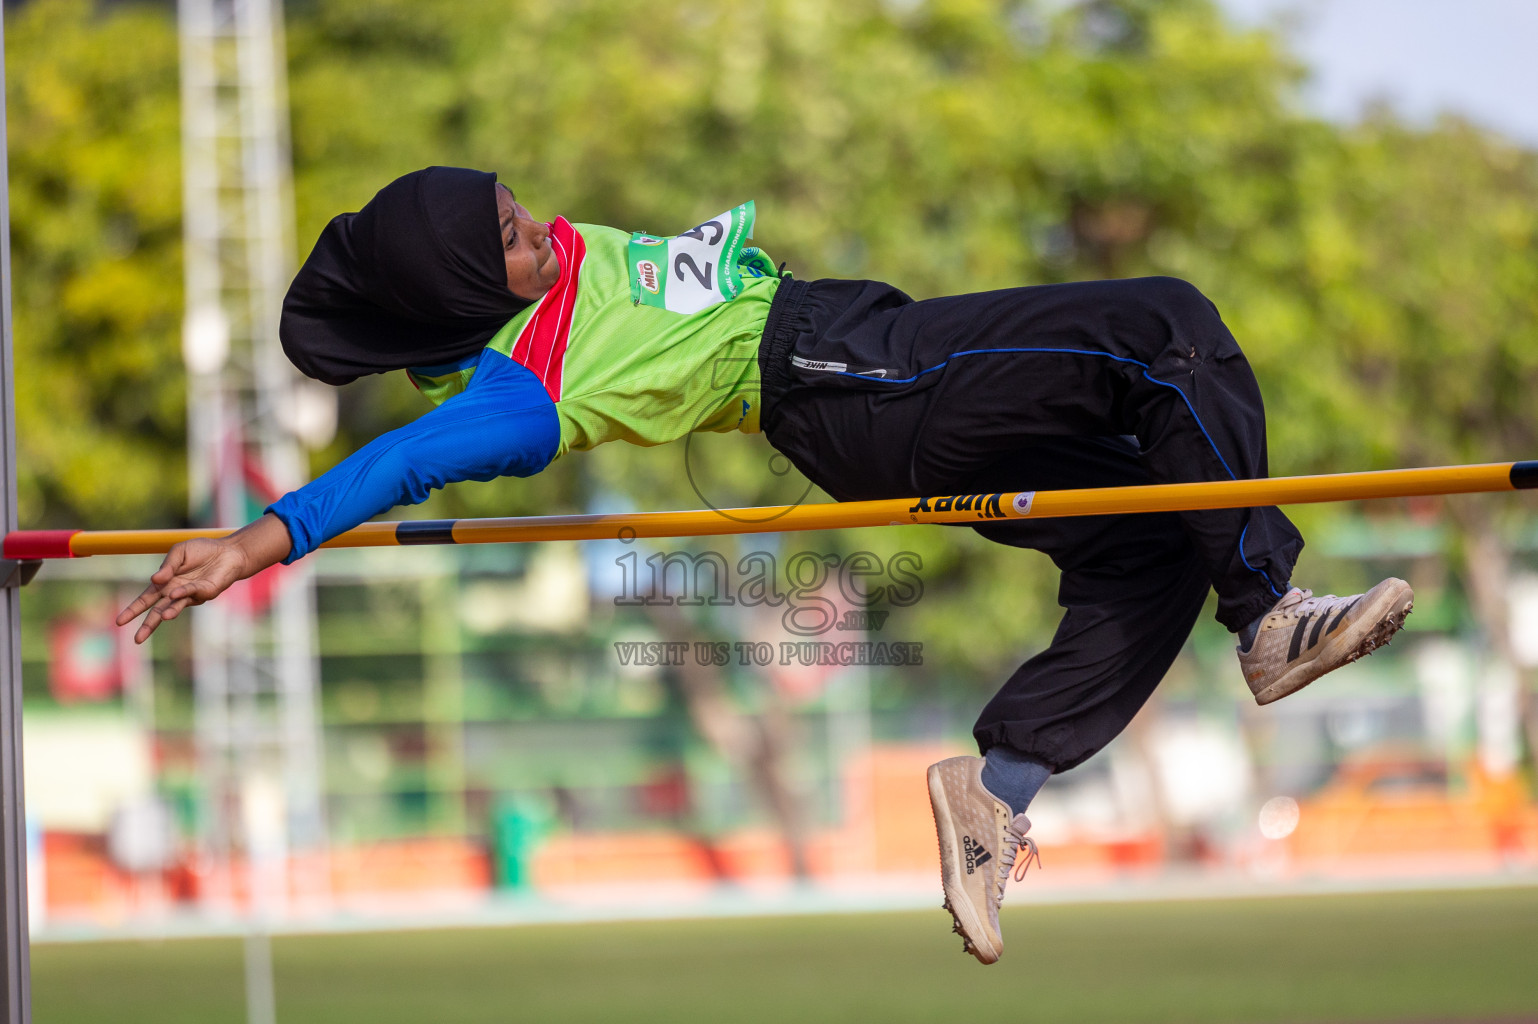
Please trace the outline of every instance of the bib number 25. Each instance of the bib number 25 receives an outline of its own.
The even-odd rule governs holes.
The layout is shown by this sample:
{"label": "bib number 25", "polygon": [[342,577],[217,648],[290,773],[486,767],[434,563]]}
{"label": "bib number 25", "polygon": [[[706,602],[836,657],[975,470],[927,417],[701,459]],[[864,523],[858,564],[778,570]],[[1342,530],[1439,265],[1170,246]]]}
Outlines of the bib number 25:
{"label": "bib number 25", "polygon": [[670,239],[637,232],[629,241],[628,256],[632,301],[685,314],[697,312],[715,304],[733,299],[742,291],[741,274],[736,262],[746,240],[752,236],[755,213],[751,200]]}

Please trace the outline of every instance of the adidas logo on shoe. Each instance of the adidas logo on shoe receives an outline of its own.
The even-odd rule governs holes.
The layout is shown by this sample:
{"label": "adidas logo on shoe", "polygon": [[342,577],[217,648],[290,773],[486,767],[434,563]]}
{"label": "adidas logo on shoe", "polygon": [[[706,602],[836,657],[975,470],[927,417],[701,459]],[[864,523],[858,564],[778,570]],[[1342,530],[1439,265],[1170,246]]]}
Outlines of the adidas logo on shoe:
{"label": "adidas logo on shoe", "polygon": [[965,835],[963,839],[964,858],[967,875],[973,874],[976,868],[980,867],[992,859],[992,855],[978,842],[969,835]]}

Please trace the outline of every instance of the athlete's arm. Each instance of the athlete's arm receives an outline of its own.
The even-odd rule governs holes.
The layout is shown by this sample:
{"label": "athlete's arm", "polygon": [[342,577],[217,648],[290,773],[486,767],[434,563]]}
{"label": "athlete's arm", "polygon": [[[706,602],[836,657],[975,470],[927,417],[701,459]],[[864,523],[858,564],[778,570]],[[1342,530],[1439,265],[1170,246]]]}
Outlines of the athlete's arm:
{"label": "athlete's arm", "polygon": [[499,353],[487,352],[465,390],[412,423],[380,436],[315,480],[274,503],[260,519],[224,539],[188,541],[174,546],[144,592],[117,616],[120,626],[147,612],[134,640],[142,644],[164,619],[175,618],[183,608],[211,600],[234,583],[279,562],[291,563],[331,538],[396,505],[421,503],[435,489],[456,481],[532,475],[548,465],[558,448],[559,430],[554,405],[533,373]]}
{"label": "athlete's arm", "polygon": [[335,536],[394,506],[424,502],[432,490],[456,481],[493,479],[499,476],[529,476],[542,470],[554,457],[560,436],[554,405],[536,377],[526,368],[493,351],[484,354],[467,388],[412,423],[382,435],[303,488],[286,495],[267,509],[287,526],[293,547],[283,560],[291,563]]}

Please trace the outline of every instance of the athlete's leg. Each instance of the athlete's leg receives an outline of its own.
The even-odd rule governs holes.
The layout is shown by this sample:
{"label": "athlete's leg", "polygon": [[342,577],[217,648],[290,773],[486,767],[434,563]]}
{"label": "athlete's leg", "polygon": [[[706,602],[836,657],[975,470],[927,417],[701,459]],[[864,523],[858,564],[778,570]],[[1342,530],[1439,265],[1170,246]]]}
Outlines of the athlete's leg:
{"label": "athlete's leg", "polygon": [[[1169,513],[1012,521],[976,527],[989,540],[1047,553],[1062,572],[1058,598],[1066,611],[1052,644],[1021,667],[987,705],[975,729],[982,751],[1001,743],[1058,771],[1074,766],[1108,743],[1142,706],[1184,643],[1209,589],[1206,571],[1179,516]],[[866,391],[830,391],[797,394],[778,411],[775,444],[842,501],[898,496],[925,482],[910,478],[911,462],[923,424],[936,422],[929,392],[875,406]],[[1057,437],[1043,437],[993,457],[964,475],[929,481],[924,493],[974,493],[1146,484],[1151,478],[1134,442],[1124,437]]]}
{"label": "athlete's leg", "polygon": [[[1263,410],[1252,373],[1210,303],[1182,281],[1152,279],[1023,289],[915,303],[893,290],[856,281],[799,291],[795,310],[771,321],[763,357],[766,434],[806,474],[840,500],[1264,476],[1266,468]],[[1119,732],[1146,700],[1183,645],[1211,583],[1219,589],[1219,619],[1235,631],[1270,611],[1258,642],[1276,646],[1272,619],[1293,614],[1282,595],[1302,539],[1275,508],[1224,512],[1016,521],[983,528],[989,539],[1048,552],[1063,571],[1060,599],[1066,611],[1051,647],[1023,665],[985,709],[974,731],[983,750],[1008,749],[1010,757],[947,759],[928,770],[947,904],[972,953],[990,963],[1003,951],[996,915],[1011,865],[1030,844],[1024,808],[1046,768],[1066,769],[1090,756]],[[984,769],[1007,775],[1000,794],[984,782]],[[1325,632],[1357,628],[1331,618]],[[1273,659],[1294,671],[1292,655]]]}
{"label": "athlete's leg", "polygon": [[[869,282],[815,282],[793,292],[805,301],[776,324],[764,358],[765,428],[776,445],[840,500],[967,491],[973,476],[1005,455],[1046,436],[1135,435],[1150,483],[1258,477],[1267,473],[1264,412],[1255,378],[1215,308],[1194,287],[1169,277],[1023,288],[914,302],[889,287]],[[1251,689],[1262,703],[1285,695],[1386,642],[1402,621],[1411,596],[1403,581],[1342,601],[1295,596],[1286,589],[1303,539],[1278,509],[1258,508],[1180,513],[1196,555],[1219,596],[1217,618],[1241,637],[1241,661]]]}
{"label": "athlete's leg", "polygon": [[[943,493],[998,456],[1043,435],[1135,434],[1151,483],[1262,477],[1268,472],[1263,402],[1248,363],[1212,304],[1189,284],[1166,277],[1016,289],[914,303],[895,315],[922,323],[922,334],[949,339],[950,355],[932,387],[931,410],[913,462],[923,493]],[[1277,508],[1185,512],[1180,515],[1207,575],[1219,594],[1218,619],[1235,632],[1262,614],[1284,594],[1303,539]]]}
{"label": "athlete's leg", "polygon": [[[928,784],[941,853],[942,882],[946,903],[970,952],[986,964],[998,959],[1003,947],[997,912],[1012,865],[1034,854],[1026,808],[1049,770],[1069,769],[1097,752],[1126,726],[1161,680],[1189,634],[1211,586],[1178,515],[1154,514],[1013,521],[974,528],[993,541],[1045,551],[1062,570],[1059,599],[1066,612],[1049,647],[1027,661],[984,708],[973,732],[986,758],[955,757],[930,767]],[[964,492],[1143,484],[1149,478],[1134,445],[1121,438],[1049,438],[1003,457],[965,481]]]}
{"label": "athlete's leg", "polygon": [[[1191,631],[1209,590],[1205,571],[1178,516],[1170,513],[1019,521],[975,527],[987,539],[1046,552],[1062,571],[1058,598],[1065,611],[1051,644],[1022,665],[984,708],[973,731],[982,751],[1001,743],[1061,771],[1082,763],[1122,731],[1166,673]],[[968,492],[1146,484],[1149,473],[1138,460],[1136,447],[1122,439],[1051,438],[1003,457],[970,479]]]}

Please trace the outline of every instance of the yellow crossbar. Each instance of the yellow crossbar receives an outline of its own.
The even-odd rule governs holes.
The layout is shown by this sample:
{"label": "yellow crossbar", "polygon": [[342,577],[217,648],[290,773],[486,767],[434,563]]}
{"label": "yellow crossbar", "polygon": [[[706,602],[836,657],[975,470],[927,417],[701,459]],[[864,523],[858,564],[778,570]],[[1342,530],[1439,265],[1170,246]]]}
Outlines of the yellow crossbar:
{"label": "yellow crossbar", "polygon": [[[908,524],[972,524],[1005,520],[1247,507],[1513,490],[1538,487],[1538,461],[1259,479],[1033,492],[1029,491],[767,507],[617,514],[384,522],[364,524],[325,543],[322,547],[360,547],[704,536],[837,529]],[[4,557],[22,560],[116,554],[164,553],[175,543],[192,538],[226,536],[231,528],[183,530],[15,531],[4,538]]]}

